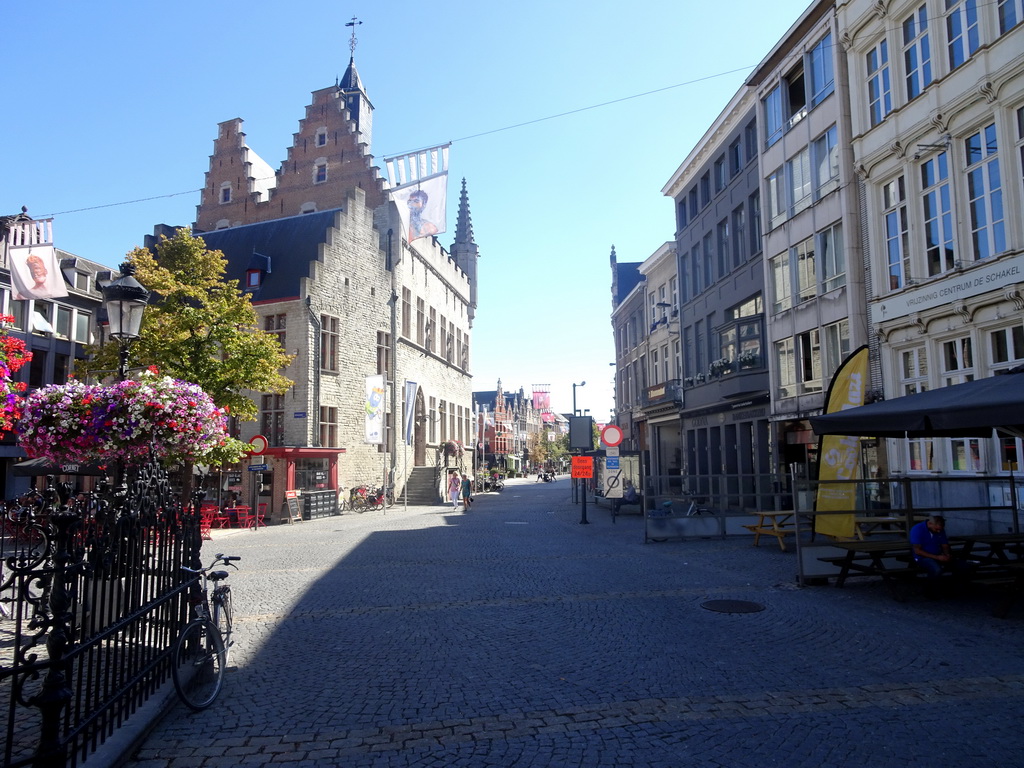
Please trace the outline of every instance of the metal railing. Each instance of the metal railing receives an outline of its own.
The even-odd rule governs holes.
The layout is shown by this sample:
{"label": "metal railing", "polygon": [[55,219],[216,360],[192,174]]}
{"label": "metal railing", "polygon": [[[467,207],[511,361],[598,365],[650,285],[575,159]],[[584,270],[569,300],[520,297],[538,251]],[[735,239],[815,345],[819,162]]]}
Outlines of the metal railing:
{"label": "metal railing", "polygon": [[155,463],[129,469],[127,483],[115,489],[101,482],[98,492],[72,495],[71,487],[48,478],[45,489],[5,503],[0,550],[0,688],[4,717],[3,768],[74,766],[93,753],[169,680],[171,646],[187,618],[187,592],[194,581],[182,575],[181,565],[198,566],[201,543],[198,510],[201,494],[183,508],[162,467]]}

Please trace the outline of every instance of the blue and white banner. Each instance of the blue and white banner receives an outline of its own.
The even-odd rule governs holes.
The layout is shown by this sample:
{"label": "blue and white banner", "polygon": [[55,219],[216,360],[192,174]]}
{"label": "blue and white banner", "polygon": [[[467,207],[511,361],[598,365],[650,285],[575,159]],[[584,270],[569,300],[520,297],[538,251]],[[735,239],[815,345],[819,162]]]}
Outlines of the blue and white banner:
{"label": "blue and white banner", "polygon": [[366,376],[365,384],[366,390],[365,413],[365,443],[380,444],[384,442],[384,419],[385,385],[383,375]]}
{"label": "blue and white banner", "polygon": [[448,144],[386,159],[385,164],[392,187],[391,196],[397,206],[409,243],[417,239],[446,232],[446,206],[448,159]]}
{"label": "blue and white banner", "polygon": [[403,420],[405,440],[407,445],[411,445],[413,441],[415,418],[415,407],[418,388],[417,382],[411,381],[406,381]]}

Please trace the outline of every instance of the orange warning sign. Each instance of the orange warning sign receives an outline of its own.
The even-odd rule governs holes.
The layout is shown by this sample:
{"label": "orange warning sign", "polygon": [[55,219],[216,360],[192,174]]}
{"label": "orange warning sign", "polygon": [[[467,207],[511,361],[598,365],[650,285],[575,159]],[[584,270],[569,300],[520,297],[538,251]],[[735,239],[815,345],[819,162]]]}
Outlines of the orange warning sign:
{"label": "orange warning sign", "polygon": [[594,477],[593,457],[588,456],[571,456],[572,463],[571,468],[571,478],[588,479]]}

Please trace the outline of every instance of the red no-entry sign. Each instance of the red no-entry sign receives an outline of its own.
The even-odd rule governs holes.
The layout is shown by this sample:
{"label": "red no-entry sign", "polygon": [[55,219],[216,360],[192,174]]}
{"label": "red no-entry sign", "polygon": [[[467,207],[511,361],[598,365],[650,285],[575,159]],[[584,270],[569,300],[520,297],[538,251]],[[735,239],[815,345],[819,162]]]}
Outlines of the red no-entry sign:
{"label": "red no-entry sign", "polygon": [[611,447],[615,447],[620,445],[623,439],[623,433],[622,429],[615,425],[608,425],[601,431],[601,442],[607,446]]}

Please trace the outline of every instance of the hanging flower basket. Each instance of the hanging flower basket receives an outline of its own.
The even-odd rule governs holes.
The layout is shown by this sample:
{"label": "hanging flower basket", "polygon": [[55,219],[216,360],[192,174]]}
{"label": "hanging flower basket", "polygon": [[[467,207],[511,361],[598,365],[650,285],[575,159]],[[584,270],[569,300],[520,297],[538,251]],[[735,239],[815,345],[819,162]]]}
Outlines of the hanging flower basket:
{"label": "hanging flower basket", "polygon": [[26,383],[13,381],[11,377],[32,359],[32,353],[27,351],[23,340],[7,336],[6,329],[14,320],[13,316],[0,315],[0,435],[13,430],[17,422],[21,417],[24,399],[22,395],[26,388]]}
{"label": "hanging flower basket", "polygon": [[453,457],[459,454],[463,451],[462,444],[458,441],[446,441],[443,446],[445,457]]}
{"label": "hanging flower basket", "polygon": [[136,380],[123,381],[111,386],[89,385],[73,380],[65,384],[40,388],[25,398],[24,412],[18,425],[19,443],[31,458],[42,457],[58,463],[119,460],[131,462],[153,457],[170,462],[198,461],[228,440],[225,414],[198,385],[155,374],[149,369]]}

